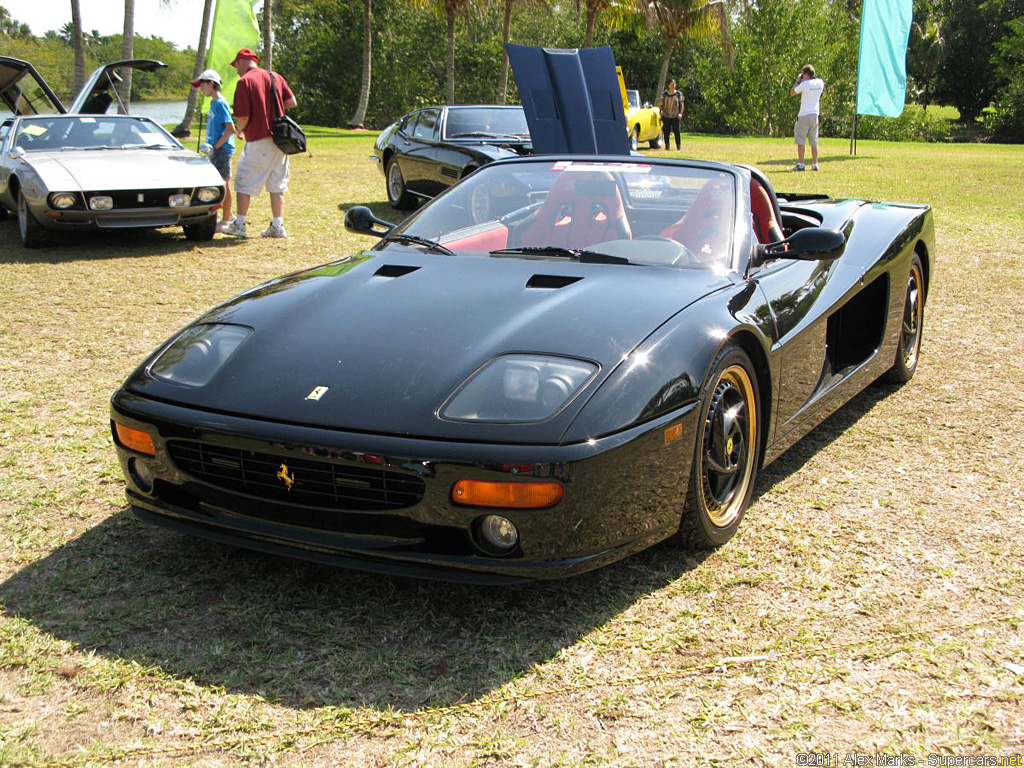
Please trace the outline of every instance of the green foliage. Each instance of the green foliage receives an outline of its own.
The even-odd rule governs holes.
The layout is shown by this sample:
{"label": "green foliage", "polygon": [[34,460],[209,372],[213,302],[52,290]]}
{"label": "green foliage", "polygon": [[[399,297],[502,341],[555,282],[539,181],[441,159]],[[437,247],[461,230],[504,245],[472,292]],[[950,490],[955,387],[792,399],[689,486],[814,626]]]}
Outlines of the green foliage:
{"label": "green foliage", "polygon": [[986,127],[994,137],[1001,140],[1018,141],[1024,140],[1024,16],[1010,21],[1007,25],[1008,33],[1002,40],[996,43],[996,54],[993,58],[993,64],[997,73],[1005,84],[997,93],[991,110],[985,117]]}

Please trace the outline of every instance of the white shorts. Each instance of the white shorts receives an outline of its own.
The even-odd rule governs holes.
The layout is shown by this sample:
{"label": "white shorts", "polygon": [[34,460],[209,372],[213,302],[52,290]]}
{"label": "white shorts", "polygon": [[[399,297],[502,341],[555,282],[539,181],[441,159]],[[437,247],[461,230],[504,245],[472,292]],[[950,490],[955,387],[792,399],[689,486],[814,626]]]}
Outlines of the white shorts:
{"label": "white shorts", "polygon": [[289,158],[274,143],[271,136],[257,141],[245,143],[237,164],[235,183],[236,192],[251,196],[258,196],[264,187],[271,193],[284,193],[287,189],[289,178]]}
{"label": "white shorts", "polygon": [[794,129],[795,141],[797,145],[804,145],[808,140],[812,148],[817,146],[818,140],[818,114],[807,114],[797,118]]}

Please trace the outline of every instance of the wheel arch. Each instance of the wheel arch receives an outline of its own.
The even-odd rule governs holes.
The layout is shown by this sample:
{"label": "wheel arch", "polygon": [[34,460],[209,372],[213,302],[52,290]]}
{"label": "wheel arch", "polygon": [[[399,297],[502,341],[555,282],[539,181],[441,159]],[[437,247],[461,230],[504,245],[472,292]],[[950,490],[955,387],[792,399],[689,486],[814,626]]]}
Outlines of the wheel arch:
{"label": "wheel arch", "polygon": [[767,356],[761,344],[755,334],[749,330],[740,328],[728,338],[744,351],[753,364],[757,378],[757,383],[760,406],[759,426],[760,428],[757,464],[758,468],[762,468],[772,415],[772,378]]}
{"label": "wheel arch", "polygon": [[915,246],[914,250],[921,260],[923,271],[923,275],[925,291],[925,302],[929,294],[930,286],[930,274],[931,270],[930,257],[927,245],[923,240],[918,240]]}

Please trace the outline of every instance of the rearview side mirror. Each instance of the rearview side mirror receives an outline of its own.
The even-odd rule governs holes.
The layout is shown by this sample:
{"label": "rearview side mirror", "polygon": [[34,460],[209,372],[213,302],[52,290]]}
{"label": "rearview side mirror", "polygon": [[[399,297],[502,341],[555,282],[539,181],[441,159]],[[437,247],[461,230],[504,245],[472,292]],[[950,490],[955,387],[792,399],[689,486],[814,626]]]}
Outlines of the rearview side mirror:
{"label": "rearview side mirror", "polygon": [[26,153],[24,149],[19,146],[15,146],[9,151],[8,155],[9,159],[14,160],[19,160],[23,159]]}
{"label": "rearview side mirror", "polygon": [[[344,226],[350,232],[378,237],[385,237],[396,225],[376,217],[367,206],[354,206],[345,213]],[[376,229],[379,225],[383,230]]]}
{"label": "rearview side mirror", "polygon": [[845,250],[846,236],[839,230],[814,227],[807,227],[797,231],[783,241],[767,244],[758,244],[753,264],[754,268],[775,259],[788,259],[814,261],[827,261],[839,258]]}

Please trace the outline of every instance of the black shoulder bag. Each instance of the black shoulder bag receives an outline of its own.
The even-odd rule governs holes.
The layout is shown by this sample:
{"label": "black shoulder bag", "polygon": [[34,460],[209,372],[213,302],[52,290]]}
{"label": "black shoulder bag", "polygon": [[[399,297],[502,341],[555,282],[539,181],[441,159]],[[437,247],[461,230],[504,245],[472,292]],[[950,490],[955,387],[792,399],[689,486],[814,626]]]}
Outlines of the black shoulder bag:
{"label": "black shoulder bag", "polygon": [[299,125],[291,118],[285,114],[281,114],[279,109],[275,91],[273,73],[269,73],[270,79],[269,99],[272,103],[275,117],[271,122],[272,137],[275,145],[287,155],[296,154],[306,152],[306,135]]}

